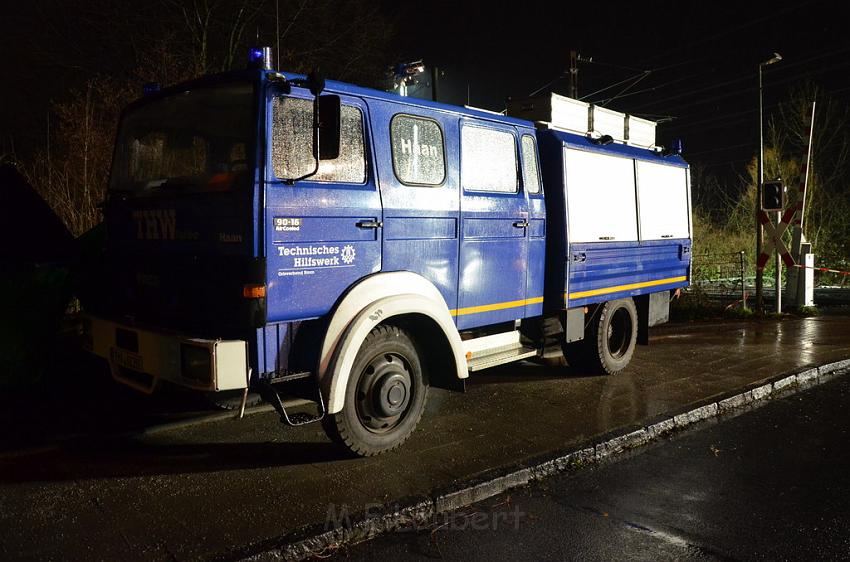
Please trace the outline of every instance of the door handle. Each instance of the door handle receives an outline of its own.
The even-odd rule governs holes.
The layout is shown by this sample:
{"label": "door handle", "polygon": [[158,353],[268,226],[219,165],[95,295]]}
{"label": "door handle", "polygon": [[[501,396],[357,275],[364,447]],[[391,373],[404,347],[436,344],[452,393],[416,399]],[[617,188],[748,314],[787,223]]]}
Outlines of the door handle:
{"label": "door handle", "polygon": [[513,226],[517,228],[526,228],[529,226],[529,222],[525,219],[521,220],[523,221],[518,221],[513,223]]}
{"label": "door handle", "polygon": [[367,220],[365,221],[360,221],[355,224],[359,228],[369,228],[376,229],[382,227],[382,221]]}

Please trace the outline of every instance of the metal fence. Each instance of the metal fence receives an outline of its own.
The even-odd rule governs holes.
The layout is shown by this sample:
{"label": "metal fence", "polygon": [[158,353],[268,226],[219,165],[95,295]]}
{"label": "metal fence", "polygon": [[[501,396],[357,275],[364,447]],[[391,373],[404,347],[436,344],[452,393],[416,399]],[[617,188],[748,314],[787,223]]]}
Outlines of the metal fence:
{"label": "metal fence", "polygon": [[[755,306],[755,267],[745,251],[727,253],[695,253],[692,258],[692,269],[691,284],[685,291],[696,305],[722,306],[726,308]],[[815,305],[850,305],[850,286],[844,284],[850,280],[850,275],[816,271],[814,294]],[[774,274],[768,268],[764,276],[763,294],[766,301],[772,302],[775,297]],[[790,299],[787,286],[783,286],[784,299]],[[788,279],[786,268],[782,280],[787,283]]]}
{"label": "metal fence", "polygon": [[730,253],[695,253],[692,257],[692,268],[691,285],[687,292],[697,293],[711,301],[729,306],[740,305],[746,308],[749,295],[747,288],[748,261],[746,251]]}

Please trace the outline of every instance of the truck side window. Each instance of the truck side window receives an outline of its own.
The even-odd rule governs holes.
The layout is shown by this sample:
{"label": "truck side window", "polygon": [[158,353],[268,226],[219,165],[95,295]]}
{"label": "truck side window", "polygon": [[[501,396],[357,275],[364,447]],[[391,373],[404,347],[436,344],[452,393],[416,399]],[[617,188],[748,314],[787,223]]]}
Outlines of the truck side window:
{"label": "truck side window", "polygon": [[[315,160],[313,154],[313,102],[305,99],[278,97],[273,100],[272,158],[275,176],[282,179],[299,177],[313,170],[315,166]],[[341,142],[339,158],[321,161],[318,173],[309,180],[318,181],[346,183],[363,183],[366,178],[366,170],[363,133],[362,113],[359,108],[349,105],[341,105]]]}
{"label": "truck side window", "polygon": [[533,137],[528,135],[524,135],[521,140],[523,167],[523,180],[525,188],[528,193],[536,194],[540,192],[540,181],[535,141]]}
{"label": "truck side window", "polygon": [[461,176],[464,189],[472,191],[481,191],[505,193],[517,193],[517,156],[515,139],[511,133],[478,127],[463,126],[461,137]]}
{"label": "truck side window", "polygon": [[445,165],[443,133],[438,124],[433,120],[404,115],[396,115],[393,119],[390,127],[393,162],[396,176],[402,183],[426,186],[437,186],[443,183],[446,174]]}

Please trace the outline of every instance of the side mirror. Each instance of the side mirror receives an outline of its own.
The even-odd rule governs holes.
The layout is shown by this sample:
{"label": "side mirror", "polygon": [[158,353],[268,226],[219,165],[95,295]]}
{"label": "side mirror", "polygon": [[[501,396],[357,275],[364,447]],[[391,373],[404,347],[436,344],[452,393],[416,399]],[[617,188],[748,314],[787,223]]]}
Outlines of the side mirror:
{"label": "side mirror", "polygon": [[341,125],[341,101],[339,96],[335,95],[323,95],[317,97],[316,109],[317,113],[317,123],[319,135],[318,160],[332,160],[338,158],[340,153]]}

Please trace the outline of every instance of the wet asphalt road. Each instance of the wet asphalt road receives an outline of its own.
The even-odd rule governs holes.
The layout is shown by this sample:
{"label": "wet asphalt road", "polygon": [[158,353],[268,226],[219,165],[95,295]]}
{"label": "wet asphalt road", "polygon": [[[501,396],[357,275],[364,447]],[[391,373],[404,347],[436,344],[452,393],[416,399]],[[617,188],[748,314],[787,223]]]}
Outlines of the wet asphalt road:
{"label": "wet asphalt road", "polygon": [[372,560],[634,560],[850,560],[850,413],[850,375],[845,375],[819,387],[769,403],[731,419],[712,422],[609,464],[572,475],[552,478],[507,495],[498,496],[454,514],[440,518],[431,528],[388,535],[338,553],[335,559]]}
{"label": "wet asphalt road", "polygon": [[621,432],[761,384],[783,373],[850,358],[850,315],[824,317],[673,324],[652,329],[652,345],[638,348],[629,370],[616,377],[590,376],[574,369],[528,363],[502,366],[471,376],[465,394],[432,391],[420,428],[400,450],[374,458],[350,459],[338,452],[316,424],[300,428],[281,428],[273,412],[257,413],[239,421],[231,419],[137,434],[127,431],[181,418],[199,408],[177,394],[147,397],[131,394],[84,368],[56,370],[67,382],[46,394],[10,400],[0,416],[0,560],[82,560],[161,561],[233,558],[257,549],[302,526],[327,524],[332,508],[356,513],[378,504],[424,495],[536,459],[583,446],[613,431]]}

